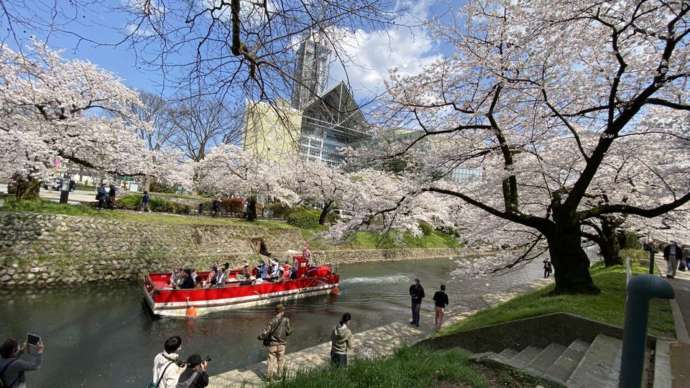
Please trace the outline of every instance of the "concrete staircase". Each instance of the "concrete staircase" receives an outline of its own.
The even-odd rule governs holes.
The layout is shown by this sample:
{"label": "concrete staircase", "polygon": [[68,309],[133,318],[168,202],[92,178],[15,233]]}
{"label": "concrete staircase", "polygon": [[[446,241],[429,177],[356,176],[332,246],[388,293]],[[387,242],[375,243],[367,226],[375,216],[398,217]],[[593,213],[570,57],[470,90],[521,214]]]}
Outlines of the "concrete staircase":
{"label": "concrete staircase", "polygon": [[509,366],[518,369],[527,374],[572,388],[617,388],[621,357],[622,341],[618,339],[603,335],[598,335],[591,344],[577,339],[565,347],[554,342],[543,348],[529,346],[519,351],[507,348],[499,353],[483,353],[475,355],[473,359],[480,362],[488,360]]}

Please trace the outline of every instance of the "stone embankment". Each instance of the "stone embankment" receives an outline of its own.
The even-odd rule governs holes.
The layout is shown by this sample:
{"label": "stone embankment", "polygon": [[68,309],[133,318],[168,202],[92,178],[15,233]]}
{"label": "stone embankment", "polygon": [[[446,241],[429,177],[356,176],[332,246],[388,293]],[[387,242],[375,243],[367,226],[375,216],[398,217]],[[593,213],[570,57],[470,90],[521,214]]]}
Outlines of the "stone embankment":
{"label": "stone embankment", "polygon": [[[70,285],[76,285],[95,281],[132,280],[140,278],[143,273],[170,270],[176,267],[208,268],[213,264],[228,262],[233,266],[241,265],[251,256],[252,250],[249,241],[253,238],[263,238],[273,253],[281,257],[289,249],[300,249],[302,240],[300,230],[292,228],[270,228],[260,225],[210,225],[147,223],[104,218],[7,212],[0,212],[0,288]],[[319,260],[335,263],[413,259],[446,258],[470,253],[452,249],[392,249],[388,250],[341,250],[315,251],[314,256]]]}

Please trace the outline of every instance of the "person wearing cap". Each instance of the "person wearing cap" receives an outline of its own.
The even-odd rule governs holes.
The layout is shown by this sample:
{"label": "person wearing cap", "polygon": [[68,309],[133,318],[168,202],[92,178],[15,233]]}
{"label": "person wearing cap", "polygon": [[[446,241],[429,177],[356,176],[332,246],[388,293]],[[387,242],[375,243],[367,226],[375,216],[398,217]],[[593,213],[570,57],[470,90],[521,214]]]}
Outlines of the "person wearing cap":
{"label": "person wearing cap", "polygon": [[202,388],[208,386],[209,382],[209,377],[207,373],[207,369],[208,365],[207,361],[203,361],[200,355],[196,354],[191,354],[187,360],[186,367],[178,379],[177,387],[196,388]]}
{"label": "person wearing cap", "polygon": [[164,344],[164,351],[157,354],[154,359],[153,376],[153,384],[159,388],[175,388],[179,377],[184,368],[178,365],[179,356],[179,352],[181,349],[182,339],[178,336],[174,336],[167,339]]}
{"label": "person wearing cap", "polygon": [[285,315],[285,309],[282,304],[278,304],[275,309],[276,314],[267,325],[258,337],[266,348],[267,352],[267,377],[269,381],[281,376],[284,371],[285,359],[285,353],[287,341],[287,337],[292,334],[293,330],[289,319]]}
{"label": "person wearing cap", "polygon": [[409,292],[411,299],[412,321],[409,323],[418,327],[419,327],[420,311],[422,300],[425,296],[424,289],[420,283],[420,279],[415,279],[415,284],[409,287]]}

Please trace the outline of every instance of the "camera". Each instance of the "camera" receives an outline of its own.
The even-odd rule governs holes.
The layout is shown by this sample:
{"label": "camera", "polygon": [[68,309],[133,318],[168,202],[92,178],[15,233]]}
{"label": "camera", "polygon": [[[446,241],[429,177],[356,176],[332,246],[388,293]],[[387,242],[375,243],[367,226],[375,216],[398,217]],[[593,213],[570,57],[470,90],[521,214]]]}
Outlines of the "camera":
{"label": "camera", "polygon": [[206,362],[210,362],[212,359],[211,357],[207,355],[205,359]]}

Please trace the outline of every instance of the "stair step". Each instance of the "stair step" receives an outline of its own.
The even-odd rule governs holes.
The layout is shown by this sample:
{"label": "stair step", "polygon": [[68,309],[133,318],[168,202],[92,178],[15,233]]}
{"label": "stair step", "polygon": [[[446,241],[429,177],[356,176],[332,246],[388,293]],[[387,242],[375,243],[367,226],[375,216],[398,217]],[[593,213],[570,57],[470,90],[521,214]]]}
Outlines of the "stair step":
{"label": "stair step", "polygon": [[543,349],[531,346],[528,346],[510,359],[509,362],[510,365],[516,368],[521,369],[525,367],[538,355],[539,355],[542,350]]}
{"label": "stair step", "polygon": [[568,348],[560,344],[555,343],[551,343],[539,353],[535,359],[533,359],[531,363],[526,367],[542,374],[558,359],[558,357]]}
{"label": "stair step", "polygon": [[588,348],[590,344],[586,342],[578,340],[576,340],[571,343],[546,371],[546,374],[552,377],[558,381],[565,382],[576,368]]}
{"label": "stair step", "polygon": [[586,351],[575,369],[566,382],[566,386],[574,388],[589,388],[593,387],[602,388],[617,388],[620,369],[622,345],[622,340],[599,334]]}
{"label": "stair step", "polygon": [[519,353],[515,350],[510,348],[505,348],[504,350],[497,354],[497,356],[501,359],[505,360],[509,360],[513,357]]}

